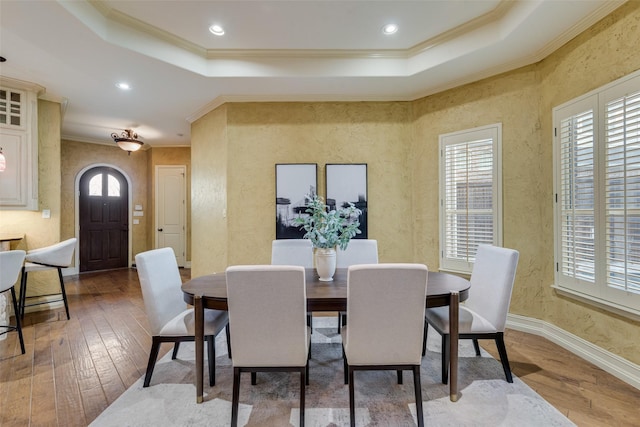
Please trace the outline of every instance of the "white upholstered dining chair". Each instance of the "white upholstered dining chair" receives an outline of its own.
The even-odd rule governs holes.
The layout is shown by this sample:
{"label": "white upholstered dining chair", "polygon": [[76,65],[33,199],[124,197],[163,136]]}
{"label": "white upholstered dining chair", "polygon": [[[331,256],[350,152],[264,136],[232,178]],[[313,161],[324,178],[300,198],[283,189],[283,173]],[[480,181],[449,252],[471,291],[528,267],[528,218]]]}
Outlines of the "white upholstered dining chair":
{"label": "white upholstered dining chair", "polygon": [[16,329],[18,335],[21,349],[21,353],[25,355],[25,348],[21,325],[20,312],[18,306],[15,289],[15,285],[21,271],[26,254],[24,250],[15,250],[11,251],[0,251],[0,294],[10,290],[12,303],[16,325],[14,326],[10,324],[6,325],[0,325],[0,329],[4,329],[0,334],[2,335]]}
{"label": "white upholstered dining chair", "polygon": [[301,266],[305,268],[313,268],[313,249],[311,241],[307,239],[281,239],[279,240],[273,240],[272,242],[271,265],[290,265]]}
{"label": "white upholstered dining chair", "polygon": [[[300,266],[306,268],[313,268],[313,245],[309,239],[281,239],[272,241],[271,265],[287,265]],[[308,326],[312,327],[312,313],[307,313],[307,322]]]}
{"label": "white upholstered dining chair", "polygon": [[354,370],[398,370],[398,383],[402,383],[402,370],[409,370],[413,372],[417,419],[418,425],[424,426],[420,375],[421,357],[421,338],[423,334],[428,272],[427,267],[421,264],[364,264],[348,267],[347,306],[348,324],[343,327],[341,332],[343,344],[345,379],[349,384],[350,424],[355,427]]}
{"label": "white upholstered dining chair", "polygon": [[[181,288],[182,282],[174,253],[171,248],[161,248],[137,254],[135,258],[146,312],[150,324],[152,339],[152,345],[144,381],[143,387],[149,386],[161,343],[166,342],[175,343],[171,359],[176,359],[180,342],[187,341],[195,341],[195,320],[193,308],[189,308],[183,299]],[[204,335],[208,345],[209,382],[211,386],[215,385],[215,336],[226,327],[227,335],[227,345],[229,346],[228,314],[224,311],[204,309]]]}
{"label": "white upholstered dining chair", "polygon": [[[70,319],[69,309],[62,271],[62,269],[70,266],[73,260],[73,256],[77,242],[77,238],[71,238],[53,245],[28,251],[25,258],[25,262],[22,268],[22,273],[20,289],[20,312],[21,318],[24,318],[25,308],[42,304],[47,304],[55,302],[63,302],[65,308],[67,319]],[[43,295],[27,295],[27,287],[28,273],[33,272],[42,271],[56,269],[57,270],[60,286],[60,292],[58,293]],[[39,301],[27,304],[27,300],[51,295],[60,295],[61,299]]]}
{"label": "white upholstered dining chair", "polygon": [[[507,382],[513,382],[504,341],[504,331],[515,277],[519,254],[516,250],[487,245],[479,245],[470,280],[471,284],[469,299],[459,307],[459,339],[472,339],[477,356],[481,356],[478,339],[494,339],[498,350]],[[430,324],[442,337],[442,383],[446,384],[448,380],[449,352],[449,307],[444,307],[428,308],[425,313],[426,329]],[[424,332],[423,355],[426,351],[426,331]]]}
{"label": "white upholstered dining chair", "polygon": [[358,264],[378,264],[378,249],[377,240],[371,239],[351,239],[348,244],[347,248],[344,250],[338,248],[336,252],[336,268],[347,268],[350,266]]}
{"label": "white upholstered dining chair", "polygon": [[[362,264],[378,264],[378,241],[371,239],[350,239],[346,250],[338,248],[336,251],[336,268],[348,268],[353,265]],[[338,316],[338,333],[340,333],[340,327],[345,324],[347,320],[347,316],[345,312],[340,312]]]}
{"label": "white upholstered dining chair", "polygon": [[307,309],[305,275],[304,268],[297,266],[252,265],[254,266],[231,266],[226,269],[227,294],[234,370],[231,425],[236,427],[238,420],[239,393],[241,372],[250,372],[253,385],[256,380],[255,372],[272,371],[300,372],[300,426],[304,426],[305,386],[308,382],[308,363],[310,344],[310,331],[306,323]]}

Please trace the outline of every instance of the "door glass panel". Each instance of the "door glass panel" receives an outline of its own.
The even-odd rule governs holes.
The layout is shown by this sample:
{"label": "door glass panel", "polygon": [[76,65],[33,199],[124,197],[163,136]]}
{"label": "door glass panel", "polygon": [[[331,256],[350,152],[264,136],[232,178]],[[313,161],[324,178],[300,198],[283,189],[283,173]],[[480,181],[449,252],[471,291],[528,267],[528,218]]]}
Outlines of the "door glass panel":
{"label": "door glass panel", "polygon": [[113,197],[120,197],[120,183],[114,176],[109,174],[108,177],[108,196]]}
{"label": "door glass panel", "polygon": [[102,196],[102,174],[97,174],[90,179],[89,186],[89,196]]}

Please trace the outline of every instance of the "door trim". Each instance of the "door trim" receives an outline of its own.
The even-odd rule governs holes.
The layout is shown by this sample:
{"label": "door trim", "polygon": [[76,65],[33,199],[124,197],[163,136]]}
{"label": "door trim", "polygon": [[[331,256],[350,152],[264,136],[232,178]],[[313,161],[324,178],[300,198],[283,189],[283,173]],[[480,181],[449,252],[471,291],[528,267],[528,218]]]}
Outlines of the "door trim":
{"label": "door trim", "polygon": [[185,199],[183,205],[183,212],[184,230],[183,237],[184,259],[184,268],[190,268],[190,261],[187,261],[187,232],[188,228],[187,205],[187,165],[155,165],[154,178],[155,182],[154,189],[154,208],[153,247],[157,249],[158,247],[158,225],[159,217],[158,219],[159,206],[158,202],[159,186],[159,171],[163,168],[178,168],[182,169],[183,177],[183,194]]}
{"label": "door trim", "polygon": [[[128,174],[121,168],[112,164],[104,163],[94,163],[84,167],[76,174],[74,186],[75,236],[78,240],[78,249],[80,246],[80,229],[79,208],[80,186],[80,178],[89,170],[98,167],[107,167],[115,169],[123,175],[127,183],[128,191],[128,213],[129,223],[128,238],[127,261],[127,266],[131,267],[133,263],[131,258],[132,248],[132,241],[133,215],[132,211],[133,207],[132,203],[133,197],[131,180]],[[80,260],[79,250],[76,250],[74,256],[74,265],[70,274],[79,274]]]}

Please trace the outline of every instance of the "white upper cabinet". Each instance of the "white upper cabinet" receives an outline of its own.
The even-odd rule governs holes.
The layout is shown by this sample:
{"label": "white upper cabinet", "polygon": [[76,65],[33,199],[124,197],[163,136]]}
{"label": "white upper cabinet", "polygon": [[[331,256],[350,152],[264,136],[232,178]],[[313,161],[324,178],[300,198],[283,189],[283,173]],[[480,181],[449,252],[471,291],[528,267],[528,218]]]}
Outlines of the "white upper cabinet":
{"label": "white upper cabinet", "polygon": [[38,94],[44,89],[40,86],[35,84],[6,78],[0,78],[0,146],[6,161],[5,170],[0,172],[0,209],[7,210],[38,210],[38,127],[37,104]]}

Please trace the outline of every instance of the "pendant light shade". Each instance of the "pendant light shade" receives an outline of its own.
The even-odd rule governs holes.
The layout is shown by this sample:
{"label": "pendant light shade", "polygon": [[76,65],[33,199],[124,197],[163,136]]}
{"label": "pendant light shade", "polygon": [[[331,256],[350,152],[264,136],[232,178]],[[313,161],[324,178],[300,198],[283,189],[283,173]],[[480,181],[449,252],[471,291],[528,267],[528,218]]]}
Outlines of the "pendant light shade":
{"label": "pendant light shade", "polygon": [[120,135],[114,132],[111,136],[118,146],[122,149],[126,151],[130,154],[133,151],[137,151],[143,146],[143,142],[139,141],[137,133],[136,133],[129,129],[124,130]]}

